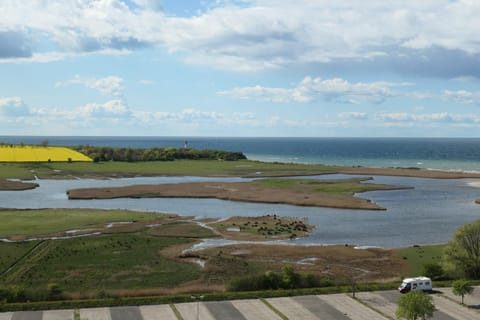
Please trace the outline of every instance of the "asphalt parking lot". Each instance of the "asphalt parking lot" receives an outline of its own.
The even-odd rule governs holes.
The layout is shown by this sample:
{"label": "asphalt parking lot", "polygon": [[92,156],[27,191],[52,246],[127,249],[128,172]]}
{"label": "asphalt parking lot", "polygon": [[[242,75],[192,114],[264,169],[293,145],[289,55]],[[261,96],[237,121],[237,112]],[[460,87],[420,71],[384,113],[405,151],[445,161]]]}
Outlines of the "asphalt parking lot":
{"label": "asphalt parking lot", "polygon": [[[195,320],[199,319],[206,320],[224,319],[235,320],[281,320],[285,318],[295,320],[350,320],[380,320],[395,319],[395,313],[400,292],[393,291],[361,292],[356,294],[356,300],[347,294],[318,295],[291,297],[273,298],[262,300],[257,299],[213,302],[199,302],[175,304],[174,306],[166,305],[157,305],[134,307],[121,307],[80,309],[80,320]],[[438,293],[432,295],[436,309],[433,319],[438,320],[480,320],[480,286],[476,286],[474,294],[465,296],[465,306],[460,304],[460,297],[454,296],[450,288],[440,288]],[[0,313],[0,320],[74,320],[74,310],[50,310],[46,311],[12,312]]]}

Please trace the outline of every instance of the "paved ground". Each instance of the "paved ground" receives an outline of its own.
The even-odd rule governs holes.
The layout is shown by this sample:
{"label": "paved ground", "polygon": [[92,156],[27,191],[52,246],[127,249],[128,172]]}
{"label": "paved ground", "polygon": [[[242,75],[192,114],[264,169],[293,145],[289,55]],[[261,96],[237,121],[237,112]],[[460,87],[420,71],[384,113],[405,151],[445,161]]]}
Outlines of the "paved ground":
{"label": "paved ground", "polygon": [[[123,307],[80,309],[80,320],[195,320],[199,319],[206,320],[224,319],[233,320],[280,320],[284,319],[301,320],[382,320],[395,319],[396,304],[400,294],[395,291],[381,291],[379,292],[365,292],[357,293],[357,300],[345,294],[273,298],[264,300],[244,300],[213,302],[199,302],[175,304],[173,307],[169,305],[159,305],[135,307]],[[460,298],[453,295],[450,288],[442,288],[440,293],[432,295],[437,310],[434,314],[433,320],[480,320],[480,286],[476,286],[474,293],[465,297],[466,307],[459,304]],[[19,312],[0,313],[0,320],[74,320],[74,310],[53,310],[51,311]]]}

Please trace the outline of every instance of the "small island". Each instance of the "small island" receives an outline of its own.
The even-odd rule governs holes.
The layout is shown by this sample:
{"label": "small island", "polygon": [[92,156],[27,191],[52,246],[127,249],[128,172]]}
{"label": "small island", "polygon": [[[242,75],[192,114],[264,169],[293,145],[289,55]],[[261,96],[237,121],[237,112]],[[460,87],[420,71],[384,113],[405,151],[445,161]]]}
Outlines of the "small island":
{"label": "small island", "polygon": [[33,189],[39,186],[37,183],[26,182],[14,180],[0,179],[0,191],[20,191]]}
{"label": "small island", "polygon": [[356,193],[380,190],[394,190],[410,188],[403,186],[392,186],[380,184],[362,183],[371,178],[357,178],[337,180],[302,179],[292,179],[278,178],[276,179],[264,179],[247,182],[202,182],[171,184],[149,185],[138,185],[118,187],[74,189],[67,191],[68,199],[102,199],[125,198],[150,198],[154,197],[175,198],[213,198],[225,200],[286,204],[301,206],[311,206],[352,209],[386,210],[371,201],[354,196]]}
{"label": "small island", "polygon": [[268,215],[256,217],[232,217],[225,220],[223,219],[208,223],[209,227],[213,228],[222,238],[232,240],[260,241],[268,239],[273,239],[277,240],[286,239],[291,239],[307,237],[314,227],[306,222],[303,218],[299,218],[279,216],[275,214],[268,214]]}

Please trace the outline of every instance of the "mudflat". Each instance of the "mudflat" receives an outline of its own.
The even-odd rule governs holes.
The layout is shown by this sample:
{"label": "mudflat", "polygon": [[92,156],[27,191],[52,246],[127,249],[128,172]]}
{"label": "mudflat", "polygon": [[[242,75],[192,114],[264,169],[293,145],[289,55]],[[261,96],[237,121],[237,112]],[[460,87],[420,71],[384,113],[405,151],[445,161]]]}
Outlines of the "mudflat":
{"label": "mudflat", "polygon": [[18,191],[24,190],[28,190],[33,189],[39,186],[37,183],[24,182],[20,181],[15,181],[4,179],[0,179],[0,191],[10,190],[14,191],[15,190],[20,190]]}

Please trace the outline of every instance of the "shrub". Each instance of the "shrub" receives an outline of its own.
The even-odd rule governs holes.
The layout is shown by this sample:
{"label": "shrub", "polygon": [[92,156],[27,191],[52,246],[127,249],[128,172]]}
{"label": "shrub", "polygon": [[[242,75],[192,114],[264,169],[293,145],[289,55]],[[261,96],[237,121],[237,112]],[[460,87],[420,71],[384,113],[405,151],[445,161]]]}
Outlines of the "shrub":
{"label": "shrub", "polygon": [[442,280],[446,278],[445,273],[443,268],[441,264],[435,263],[428,263],[423,265],[422,270],[422,274],[432,279],[433,280]]}
{"label": "shrub", "polygon": [[316,275],[311,273],[297,273],[292,266],[286,266],[279,272],[268,271],[262,274],[248,275],[236,278],[231,281],[227,285],[227,289],[230,291],[247,291],[268,290],[291,289],[308,288],[319,287],[323,285],[330,285],[330,281],[328,280],[322,282],[322,279]]}

